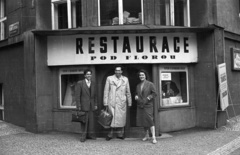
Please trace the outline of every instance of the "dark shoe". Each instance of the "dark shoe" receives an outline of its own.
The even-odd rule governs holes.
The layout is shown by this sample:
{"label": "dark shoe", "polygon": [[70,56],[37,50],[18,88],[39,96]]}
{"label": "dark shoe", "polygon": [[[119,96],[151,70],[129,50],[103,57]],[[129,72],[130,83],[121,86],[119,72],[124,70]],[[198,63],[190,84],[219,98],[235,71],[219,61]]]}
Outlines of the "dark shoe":
{"label": "dark shoe", "polygon": [[86,138],[85,137],[81,137],[80,140],[81,142],[85,142],[86,140]]}
{"label": "dark shoe", "polygon": [[126,138],[124,136],[120,137],[119,136],[116,138],[124,140]]}
{"label": "dark shoe", "polygon": [[108,141],[112,139],[112,137],[107,136],[106,139],[106,141]]}
{"label": "dark shoe", "polygon": [[97,140],[96,139],[96,137],[92,136],[88,136],[87,139]]}

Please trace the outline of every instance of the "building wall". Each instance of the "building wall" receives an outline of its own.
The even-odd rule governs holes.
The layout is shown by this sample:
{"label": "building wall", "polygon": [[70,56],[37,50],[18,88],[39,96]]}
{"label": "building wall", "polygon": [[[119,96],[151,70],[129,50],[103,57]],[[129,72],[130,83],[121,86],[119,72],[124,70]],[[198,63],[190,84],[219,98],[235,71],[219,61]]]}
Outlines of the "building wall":
{"label": "building wall", "polygon": [[225,60],[227,68],[228,87],[229,91],[229,102],[230,106],[227,108],[228,114],[230,118],[240,114],[240,91],[239,93],[240,83],[239,81],[240,77],[240,72],[232,70],[232,54],[231,52],[232,48],[236,48],[240,49],[240,37],[238,37],[238,40],[233,40],[229,38],[225,38]]}
{"label": "building wall", "polygon": [[51,0],[37,0],[39,1],[34,1],[34,6],[36,10],[36,29],[40,30],[43,29],[52,29],[51,24],[52,24],[51,19]]}
{"label": "building wall", "polygon": [[225,28],[225,30],[229,31],[240,34],[240,28],[239,5],[239,0],[228,0],[228,2],[225,1],[227,0],[216,0],[217,16],[217,22],[216,24],[224,28]]}
{"label": "building wall", "polygon": [[47,65],[47,41],[46,37],[39,37],[35,39],[36,47],[35,60],[36,66],[35,70],[36,76],[36,115],[37,119],[38,129],[39,132],[52,130],[53,128],[53,113],[52,115],[53,109],[53,85],[55,79],[52,77],[52,73],[50,68]]}
{"label": "building wall", "polygon": [[195,64],[194,69],[194,91],[195,93],[194,98],[196,109],[196,121],[197,119],[196,125],[202,127],[207,127],[211,128],[215,127],[216,117],[216,93],[217,95],[216,88],[216,71],[214,51],[214,37],[213,33],[207,32],[209,33],[204,33],[198,34],[198,58],[199,62]]}
{"label": "building wall", "polygon": [[6,122],[10,122],[17,125],[25,127],[25,113],[24,92],[24,83],[25,85],[24,76],[24,66],[23,47],[23,43],[18,43],[20,44],[15,44],[11,46],[3,47],[5,48],[0,48],[0,81],[3,85],[4,93],[4,102],[5,120]]}
{"label": "building wall", "polygon": [[190,12],[191,26],[196,27],[194,26],[206,27],[210,24],[213,24],[214,20],[214,16],[213,12],[214,8],[214,0],[200,0],[202,1],[196,0],[190,0]]}

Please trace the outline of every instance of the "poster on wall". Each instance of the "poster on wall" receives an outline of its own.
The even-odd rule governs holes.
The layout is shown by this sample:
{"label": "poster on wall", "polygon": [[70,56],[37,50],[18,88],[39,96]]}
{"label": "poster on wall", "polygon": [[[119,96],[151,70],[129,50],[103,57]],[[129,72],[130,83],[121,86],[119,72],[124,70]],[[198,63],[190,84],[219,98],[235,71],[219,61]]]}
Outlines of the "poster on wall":
{"label": "poster on wall", "polygon": [[234,48],[232,48],[232,69],[235,70],[239,70],[240,72],[240,49]]}
{"label": "poster on wall", "polygon": [[228,92],[227,77],[226,67],[226,63],[221,63],[223,64],[219,64],[218,67],[218,79],[219,85],[220,101],[220,106],[222,111],[223,111],[229,106],[228,97]]}

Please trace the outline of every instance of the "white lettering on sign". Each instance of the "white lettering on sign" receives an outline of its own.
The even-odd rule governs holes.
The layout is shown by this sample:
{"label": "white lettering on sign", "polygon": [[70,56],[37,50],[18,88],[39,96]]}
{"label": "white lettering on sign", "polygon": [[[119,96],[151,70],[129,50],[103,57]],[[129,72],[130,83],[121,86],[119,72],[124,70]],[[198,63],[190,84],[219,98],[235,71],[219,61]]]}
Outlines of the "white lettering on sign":
{"label": "white lettering on sign", "polygon": [[180,33],[166,33],[162,34],[129,34],[107,35],[85,35],[63,36],[48,36],[48,65],[70,65],[93,64],[103,64],[122,63],[120,64],[129,63],[188,63],[197,62],[198,59],[197,48],[196,34],[190,33],[178,34]]}

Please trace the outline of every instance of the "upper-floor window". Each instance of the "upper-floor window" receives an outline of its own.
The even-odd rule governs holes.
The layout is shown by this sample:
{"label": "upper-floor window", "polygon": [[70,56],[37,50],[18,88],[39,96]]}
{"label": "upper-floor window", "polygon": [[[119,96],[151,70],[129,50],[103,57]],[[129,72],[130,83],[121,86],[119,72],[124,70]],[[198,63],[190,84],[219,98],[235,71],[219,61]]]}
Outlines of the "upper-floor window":
{"label": "upper-floor window", "polygon": [[6,6],[6,1],[4,0],[0,0],[0,40],[1,40],[5,39],[6,35],[5,31],[6,33],[6,19],[7,21],[6,12],[6,8],[5,10]]}
{"label": "upper-floor window", "polygon": [[118,25],[138,24],[142,24],[143,22],[143,0],[98,0],[99,12],[99,25],[101,26]]}
{"label": "upper-floor window", "polygon": [[81,0],[52,0],[52,29],[64,29],[81,27],[82,25],[82,5]]}
{"label": "upper-floor window", "polygon": [[190,22],[189,5],[189,0],[160,0],[160,25],[173,26],[190,26]]}

